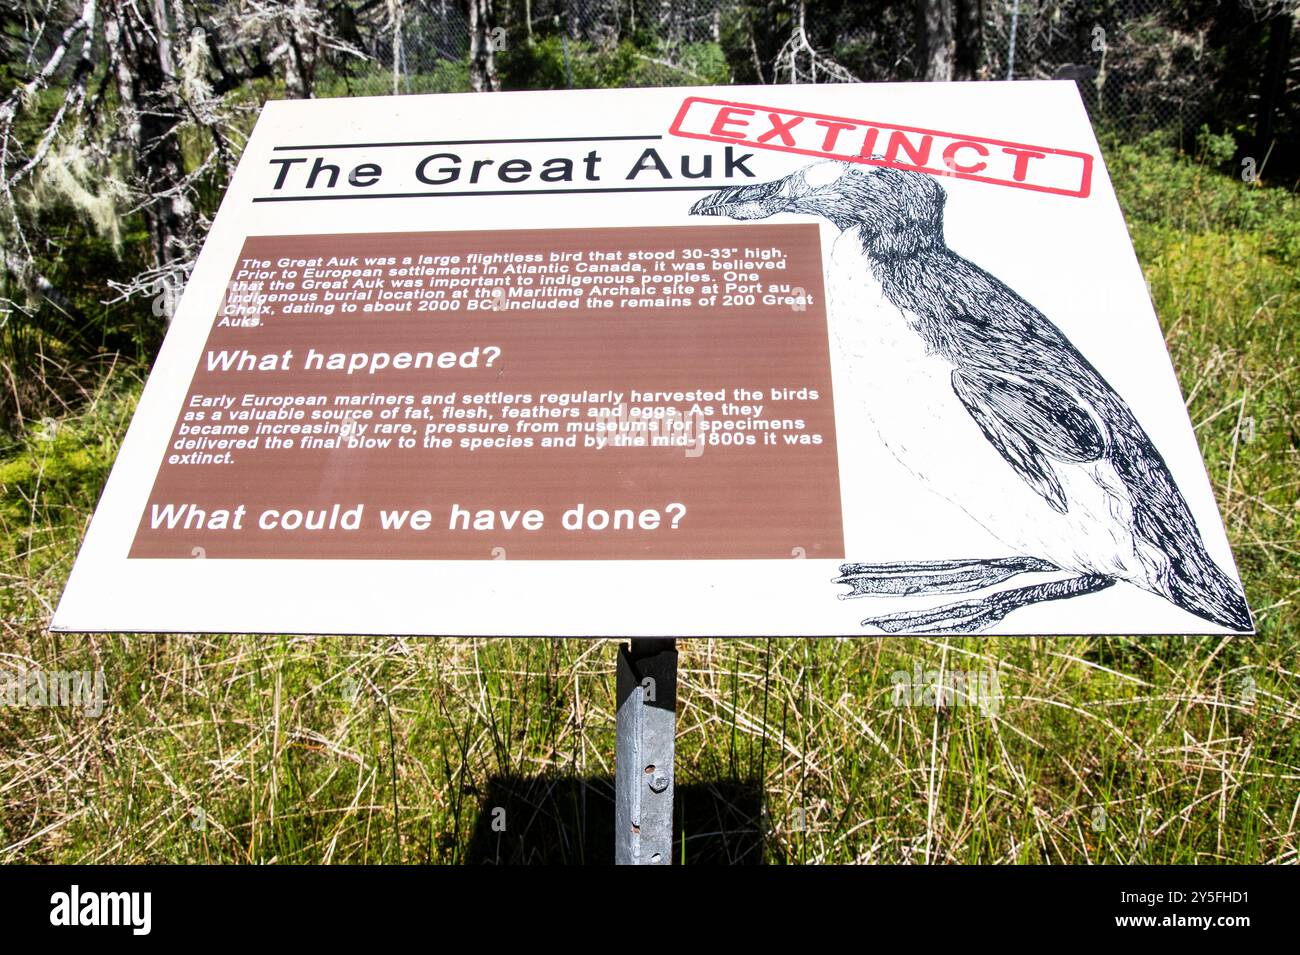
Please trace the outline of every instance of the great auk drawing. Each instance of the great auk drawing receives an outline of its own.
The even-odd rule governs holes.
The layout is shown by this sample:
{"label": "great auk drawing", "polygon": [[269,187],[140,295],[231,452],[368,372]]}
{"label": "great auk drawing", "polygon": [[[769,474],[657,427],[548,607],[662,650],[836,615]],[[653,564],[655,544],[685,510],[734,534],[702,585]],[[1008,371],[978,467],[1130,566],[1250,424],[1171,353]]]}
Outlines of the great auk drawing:
{"label": "great auk drawing", "polygon": [[1240,632],[1252,629],[1249,611],[1239,585],[1210,558],[1193,515],[1160,453],[1119,394],[1051,321],[1000,280],[947,247],[943,232],[944,189],[934,176],[875,165],[832,160],[816,162],[780,180],[722,188],[695,202],[691,213],[747,220],[788,213],[822,216],[839,229],[830,270],[831,332],[846,355],[854,385],[882,440],[905,467],[984,526],[1016,555],[982,559],[843,564],[834,582],[852,587],[840,597],[970,594],[1025,575],[1039,575],[1040,581],[934,607],[871,617],[861,622],[888,632],[970,632],[987,628],[1021,606],[1093,593],[1123,581],[1135,585],[1215,624]]}

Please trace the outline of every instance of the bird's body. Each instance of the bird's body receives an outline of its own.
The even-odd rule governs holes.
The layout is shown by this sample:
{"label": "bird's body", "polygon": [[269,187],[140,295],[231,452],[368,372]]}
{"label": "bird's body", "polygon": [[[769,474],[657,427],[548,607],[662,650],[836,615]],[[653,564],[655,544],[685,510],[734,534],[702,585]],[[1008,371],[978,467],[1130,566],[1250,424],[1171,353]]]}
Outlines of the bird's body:
{"label": "bird's body", "polygon": [[1081,573],[1101,573],[1158,593],[1169,562],[1163,551],[1149,547],[1132,534],[1131,503],[1113,466],[1107,461],[1058,464],[1055,470],[1070,507],[1062,514],[1017,475],[991,443],[954,390],[953,373],[967,367],[960,353],[945,352],[926,331],[926,318],[891,301],[856,229],[841,234],[834,243],[828,295],[830,332],[860,402],[854,411],[873,425],[882,442],[900,463],[928,488],[961,508],[1013,553],[1031,553],[1059,567]]}
{"label": "bird's body", "polygon": [[978,560],[844,565],[838,582],[853,585],[853,595],[971,592],[1028,572],[1063,571],[1076,576],[925,611],[905,612],[865,621],[891,631],[934,626],[944,630],[981,629],[1027,603],[1081,596],[1123,580],[1222,627],[1247,632],[1252,624],[1240,587],[1210,558],[1194,518],[1163,458],[1124,400],[1054,324],[1004,283],[947,247],[943,233],[944,191],[933,176],[859,164],[824,161],[772,182],[724,189],[695,204],[695,213],[759,219],[781,211],[820,215],[842,230],[833,247],[829,289],[831,334],[861,402],[861,411],[899,461],[929,487],[962,508],[1017,556]]}

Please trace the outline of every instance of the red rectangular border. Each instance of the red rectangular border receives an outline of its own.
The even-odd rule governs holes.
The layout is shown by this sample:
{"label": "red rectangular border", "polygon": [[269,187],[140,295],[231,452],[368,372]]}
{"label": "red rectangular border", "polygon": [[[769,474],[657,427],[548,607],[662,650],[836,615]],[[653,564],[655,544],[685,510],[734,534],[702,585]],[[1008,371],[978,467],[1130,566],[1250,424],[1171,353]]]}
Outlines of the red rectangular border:
{"label": "red rectangular border", "polygon": [[[816,157],[842,160],[919,172],[950,178],[959,178],[1039,192],[1087,199],[1090,194],[1093,156],[1085,153],[964,134],[955,134],[937,130],[835,116],[782,107],[773,107],[692,96],[684,99],[669,130],[669,134],[681,137],[739,145]],[[781,145],[758,144],[742,139],[681,131],[681,125],[691,106],[697,103],[775,113],[892,130],[899,130],[966,140],[1002,147],[1010,147],[1081,159],[1084,163],[1080,190],[1069,190],[1046,186],[1014,182],[945,168],[940,170],[901,163],[847,156],[828,152]]]}

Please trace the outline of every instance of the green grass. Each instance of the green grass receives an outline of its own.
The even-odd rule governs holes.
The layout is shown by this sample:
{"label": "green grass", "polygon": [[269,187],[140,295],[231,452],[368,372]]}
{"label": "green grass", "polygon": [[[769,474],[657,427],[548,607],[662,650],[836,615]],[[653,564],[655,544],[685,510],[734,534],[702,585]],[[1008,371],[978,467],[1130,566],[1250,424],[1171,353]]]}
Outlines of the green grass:
{"label": "green grass", "polygon": [[[683,640],[678,745],[678,856],[689,862],[1296,862],[1300,829],[1300,758],[1297,594],[1300,578],[1300,406],[1296,368],[1300,325],[1296,197],[1281,190],[1254,188],[1186,159],[1112,145],[1109,158],[1259,625],[1258,639],[1198,638]],[[0,862],[395,862],[596,861],[609,859],[612,816],[614,643],[585,641],[209,636],[65,636],[44,629],[138,394],[140,372],[128,368],[55,429],[38,425],[0,457],[0,550],[3,554],[3,667],[106,671],[110,705],[99,719],[68,709],[0,709]],[[1003,697],[995,717],[969,707],[894,707],[890,674],[922,669],[997,670]],[[506,832],[490,829],[493,808],[505,808]]]}

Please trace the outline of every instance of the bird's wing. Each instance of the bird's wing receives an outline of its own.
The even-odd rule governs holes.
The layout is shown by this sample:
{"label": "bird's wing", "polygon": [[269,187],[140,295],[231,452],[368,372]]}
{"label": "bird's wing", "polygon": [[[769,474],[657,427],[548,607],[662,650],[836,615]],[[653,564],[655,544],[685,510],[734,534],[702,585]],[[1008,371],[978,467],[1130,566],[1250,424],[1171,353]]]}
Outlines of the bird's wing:
{"label": "bird's wing", "polygon": [[1078,398],[1049,381],[1014,376],[982,369],[962,368],[952,372],[952,388],[988,439],[1017,473],[1058,512],[1065,513],[1068,507],[1064,491],[1052,465],[1053,460],[1065,463],[1083,463],[1100,459],[1105,452],[1106,442],[1095,418]]}

